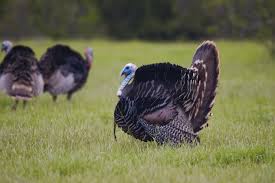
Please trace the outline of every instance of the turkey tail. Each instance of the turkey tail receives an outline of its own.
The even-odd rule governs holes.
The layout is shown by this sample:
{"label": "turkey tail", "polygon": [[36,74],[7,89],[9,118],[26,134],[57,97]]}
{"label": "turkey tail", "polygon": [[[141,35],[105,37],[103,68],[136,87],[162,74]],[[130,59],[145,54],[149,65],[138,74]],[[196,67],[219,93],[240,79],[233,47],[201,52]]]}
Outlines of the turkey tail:
{"label": "turkey tail", "polygon": [[198,48],[193,58],[193,62],[192,63],[191,68],[197,70],[198,74],[198,78],[197,97],[192,111],[191,120],[193,127],[195,133],[199,132],[204,126],[207,126],[207,121],[214,103],[219,76],[219,56],[218,51],[214,42],[210,41],[204,41]]}
{"label": "turkey tail", "polygon": [[11,88],[11,95],[17,99],[30,100],[32,98],[33,94],[33,88],[31,86],[27,86],[27,85],[16,82],[16,83],[13,84]]}
{"label": "turkey tail", "polygon": [[17,99],[28,100],[32,98],[33,96],[33,89],[34,91],[33,84],[34,80],[33,82],[32,74],[30,69],[31,65],[30,61],[26,59],[22,59],[17,61],[21,61],[19,62],[14,66],[13,71],[13,77],[14,77],[12,82],[10,92],[11,96],[12,96]]}

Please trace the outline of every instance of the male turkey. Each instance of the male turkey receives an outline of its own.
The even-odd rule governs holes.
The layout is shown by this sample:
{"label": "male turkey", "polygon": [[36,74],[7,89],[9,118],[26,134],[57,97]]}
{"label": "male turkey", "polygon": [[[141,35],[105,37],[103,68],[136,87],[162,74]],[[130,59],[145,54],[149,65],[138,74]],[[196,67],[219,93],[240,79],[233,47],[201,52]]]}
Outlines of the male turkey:
{"label": "male turkey", "polygon": [[0,66],[0,89],[15,99],[15,103],[12,108],[15,110],[19,101],[22,100],[25,106],[26,102],[33,97],[37,96],[43,92],[43,88],[44,84],[43,79],[38,66],[38,62],[32,49],[26,46],[19,45],[12,47],[12,43],[9,41],[3,41],[1,50],[7,53],[5,57],[4,57],[3,61]]}
{"label": "male turkey", "polygon": [[58,45],[60,44],[54,46],[47,49],[46,53],[42,56],[40,61],[40,65],[45,83],[44,91],[49,92],[52,96],[54,101],[56,101],[58,95],[63,94],[67,94],[67,99],[70,100],[73,93],[82,87],[85,83],[87,79],[89,71],[91,68],[93,61],[93,51],[91,48],[87,48],[84,53],[86,58],[86,60],[77,52],[73,50],[69,47],[64,45]]}
{"label": "male turkey", "polygon": [[154,140],[160,144],[169,143],[174,144],[199,142],[198,133],[206,124],[214,103],[219,74],[219,58],[217,49],[213,41],[204,41],[198,48],[193,58],[191,67],[187,69],[177,65],[168,63],[162,63],[147,65],[138,68],[133,64],[127,64],[122,70],[121,75],[125,75],[125,79],[122,82],[117,93],[119,97],[119,101],[115,109],[114,116],[114,134],[116,125],[121,128],[125,132],[142,141],[150,141]]}

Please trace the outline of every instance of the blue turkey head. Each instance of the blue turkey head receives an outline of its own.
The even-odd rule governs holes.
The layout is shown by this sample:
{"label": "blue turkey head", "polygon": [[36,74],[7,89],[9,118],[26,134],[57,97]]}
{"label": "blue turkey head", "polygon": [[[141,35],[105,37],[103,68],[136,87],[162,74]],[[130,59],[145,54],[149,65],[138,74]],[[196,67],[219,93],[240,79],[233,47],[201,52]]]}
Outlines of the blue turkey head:
{"label": "blue turkey head", "polygon": [[135,64],[129,63],[125,65],[120,74],[122,77],[124,75],[126,77],[132,74],[134,74],[137,68],[137,66]]}
{"label": "blue turkey head", "polygon": [[85,49],[84,54],[86,58],[87,62],[88,66],[87,64],[89,70],[92,66],[93,60],[93,49],[88,47],[88,48]]}
{"label": "blue turkey head", "polygon": [[11,41],[6,40],[2,42],[1,51],[3,51],[7,53],[10,51],[13,45]]}
{"label": "blue turkey head", "polygon": [[85,49],[85,55],[93,56],[93,49],[89,47]]}
{"label": "blue turkey head", "polygon": [[136,69],[137,71],[137,66],[135,64],[129,63],[125,65],[120,74],[122,76],[124,75],[125,77],[120,86],[117,92],[117,96],[120,97],[122,94],[123,90],[128,84],[132,79],[134,76]]}

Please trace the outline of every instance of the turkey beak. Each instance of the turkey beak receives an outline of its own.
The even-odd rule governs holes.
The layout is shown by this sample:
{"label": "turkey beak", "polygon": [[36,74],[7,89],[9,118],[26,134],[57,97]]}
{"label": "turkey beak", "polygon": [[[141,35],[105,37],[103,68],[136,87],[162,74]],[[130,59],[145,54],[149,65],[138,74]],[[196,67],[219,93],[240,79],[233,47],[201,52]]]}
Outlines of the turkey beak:
{"label": "turkey beak", "polygon": [[120,74],[121,78],[124,74],[124,76],[127,75],[123,72],[121,72]]}
{"label": "turkey beak", "polygon": [[125,73],[123,69],[120,73],[121,78],[122,76],[126,76],[126,71]]}

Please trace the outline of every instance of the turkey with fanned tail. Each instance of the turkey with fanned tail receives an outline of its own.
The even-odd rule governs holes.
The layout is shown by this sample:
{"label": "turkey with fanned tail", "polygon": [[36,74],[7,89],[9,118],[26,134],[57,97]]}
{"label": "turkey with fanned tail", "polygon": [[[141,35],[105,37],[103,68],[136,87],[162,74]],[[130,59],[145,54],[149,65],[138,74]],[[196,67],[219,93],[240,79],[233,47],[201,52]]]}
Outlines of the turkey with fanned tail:
{"label": "turkey with fanned tail", "polygon": [[49,92],[52,96],[54,101],[56,101],[58,95],[63,94],[67,94],[67,99],[70,100],[72,96],[72,94],[78,90],[84,85],[86,81],[93,62],[93,51],[91,48],[87,48],[84,53],[86,60],[77,52],[73,50],[68,46],[59,44],[52,47],[48,48],[45,54],[41,57],[40,62],[40,66],[43,76],[45,83],[44,91]]}
{"label": "turkey with fanned tail", "polygon": [[207,123],[215,98],[219,75],[219,58],[218,51],[213,41],[204,41],[197,49],[190,68],[184,68],[174,64],[166,63],[162,63],[147,65],[138,68],[132,63],[126,65],[121,72],[125,77],[120,86],[117,93],[119,100],[114,113],[114,134],[116,125],[121,128],[125,132],[142,141],[150,141],[154,140],[160,144],[170,143],[168,144],[195,143],[199,142],[198,133]]}
{"label": "turkey with fanned tail", "polygon": [[11,41],[3,41],[1,50],[7,53],[5,57],[4,57],[3,61],[0,66],[0,90],[4,91],[7,94],[15,99],[15,102],[12,108],[15,110],[19,101],[22,100],[25,107],[27,101],[36,96],[37,96],[43,92],[43,88],[44,84],[43,80],[42,75],[38,66],[38,62],[32,49],[26,46],[18,45],[13,47]]}

